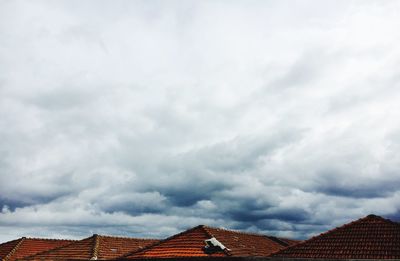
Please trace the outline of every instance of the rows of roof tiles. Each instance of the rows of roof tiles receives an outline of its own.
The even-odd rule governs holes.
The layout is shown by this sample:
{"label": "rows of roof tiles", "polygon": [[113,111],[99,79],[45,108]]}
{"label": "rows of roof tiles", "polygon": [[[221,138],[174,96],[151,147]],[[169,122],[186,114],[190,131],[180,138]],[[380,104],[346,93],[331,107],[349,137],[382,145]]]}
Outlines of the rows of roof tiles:
{"label": "rows of roof tiles", "polygon": [[360,219],[331,230],[291,247],[284,249],[272,256],[284,258],[335,259],[400,259],[400,224],[384,218],[374,215],[370,215]]}
{"label": "rows of roof tiles", "polygon": [[7,260],[11,261],[21,259],[26,257],[32,255],[45,251],[59,247],[65,246],[75,241],[71,240],[46,239],[33,238],[29,238],[23,237],[18,239],[4,243],[0,245],[0,260]]}
{"label": "rows of roof tiles", "polygon": [[202,225],[183,232],[161,241],[158,243],[136,252],[134,251],[125,257],[126,259],[157,258],[187,257],[216,256],[226,256],[227,254],[222,251],[214,253],[206,253],[203,248],[205,245],[204,241],[212,237],[207,232]]}
{"label": "rows of roof tiles", "polygon": [[321,234],[303,242],[258,234],[254,234],[211,227],[201,225],[172,236],[163,240],[116,237],[96,235],[77,241],[67,240],[37,239],[23,238],[0,244],[0,260],[100,260],[125,259],[123,260],[182,258],[215,258],[270,257],[274,259],[289,259],[293,258],[312,259],[400,259],[400,224],[374,215],[370,215],[366,217]]}
{"label": "rows of roof tiles", "polygon": [[[8,242],[0,245],[0,248],[2,260],[12,260],[9,258],[10,253],[14,253],[14,260],[107,260],[119,258],[130,259],[153,258],[205,257],[251,256],[266,256],[296,242],[296,241],[256,234],[246,233],[216,228],[200,225],[171,237],[164,240],[127,238],[96,235],[78,241],[58,240],[30,239],[24,242],[31,242],[24,248],[19,248],[19,241],[26,240],[25,238]],[[226,249],[216,248],[205,249],[205,240],[215,238],[222,242],[226,245]],[[46,247],[38,248],[37,245],[43,245],[42,242],[49,242]],[[49,243],[51,242],[56,242],[59,244]]]}
{"label": "rows of roof tiles", "polygon": [[24,260],[76,260],[105,260],[114,259],[127,253],[134,250],[138,250],[159,241],[155,239],[144,239],[120,237],[97,235],[96,234],[92,236],[79,241],[73,242],[65,246],[57,248],[26,257],[25,256]]}
{"label": "rows of roof tiles", "polygon": [[[210,227],[202,225],[183,232],[161,241],[160,242],[145,249],[130,253],[123,258],[128,259],[140,259],[163,258],[200,257],[221,257],[225,256],[242,257],[265,257],[296,242],[258,234],[252,234],[229,230]],[[215,247],[206,249],[205,240],[214,238],[226,248]]]}

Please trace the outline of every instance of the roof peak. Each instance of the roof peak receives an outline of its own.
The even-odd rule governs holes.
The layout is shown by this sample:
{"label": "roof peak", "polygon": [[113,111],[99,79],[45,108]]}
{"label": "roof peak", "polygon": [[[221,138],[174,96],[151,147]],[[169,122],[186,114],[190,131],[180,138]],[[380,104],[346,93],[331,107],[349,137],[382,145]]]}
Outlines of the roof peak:
{"label": "roof peak", "polygon": [[358,219],[344,224],[340,226],[336,227],[318,235],[311,238],[312,239],[319,236],[329,234],[338,230],[340,230],[349,226],[350,226],[364,222],[370,220],[376,220],[383,221],[387,223],[390,223],[396,225],[398,224],[390,220],[374,214],[370,214],[368,215]]}
{"label": "roof peak", "polygon": [[398,222],[393,221],[389,219],[385,218],[384,217],[373,214],[370,214],[353,222],[350,223],[352,223],[365,220],[377,220],[382,221],[387,223],[396,224],[397,226]]}
{"label": "roof peak", "polygon": [[382,217],[374,214],[370,214],[366,216],[363,218],[367,218],[382,219],[386,219]]}

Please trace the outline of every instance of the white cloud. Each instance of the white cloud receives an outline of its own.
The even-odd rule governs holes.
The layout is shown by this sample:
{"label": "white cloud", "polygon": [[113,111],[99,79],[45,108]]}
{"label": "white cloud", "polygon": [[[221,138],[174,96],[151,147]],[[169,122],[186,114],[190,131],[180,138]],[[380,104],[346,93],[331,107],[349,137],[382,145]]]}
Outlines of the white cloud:
{"label": "white cloud", "polygon": [[392,217],[398,216],[399,150],[399,47],[398,1],[336,1],[331,3],[315,1],[184,1],[120,1],[114,3],[99,1],[83,3],[76,1],[1,1],[0,6],[0,190],[0,239],[9,239],[27,234],[52,236],[79,237],[93,232],[147,236],[165,236],[200,223],[291,236],[304,237],[372,212]]}

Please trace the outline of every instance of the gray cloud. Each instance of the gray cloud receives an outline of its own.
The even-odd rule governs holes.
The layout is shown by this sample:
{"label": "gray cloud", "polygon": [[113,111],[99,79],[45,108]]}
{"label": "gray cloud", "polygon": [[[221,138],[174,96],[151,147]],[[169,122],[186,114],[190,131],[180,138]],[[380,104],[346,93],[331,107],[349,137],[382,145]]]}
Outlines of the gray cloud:
{"label": "gray cloud", "polygon": [[22,235],[78,238],[93,233],[104,233],[151,237],[164,237],[199,223],[293,237],[304,238],[372,212],[397,219],[400,207],[399,174],[400,157],[398,67],[399,18],[396,12],[399,3],[392,1],[336,1],[332,3],[284,1],[168,1],[120,1],[110,4],[107,0],[83,3],[77,1],[0,1],[0,179],[0,240],[8,240]]}

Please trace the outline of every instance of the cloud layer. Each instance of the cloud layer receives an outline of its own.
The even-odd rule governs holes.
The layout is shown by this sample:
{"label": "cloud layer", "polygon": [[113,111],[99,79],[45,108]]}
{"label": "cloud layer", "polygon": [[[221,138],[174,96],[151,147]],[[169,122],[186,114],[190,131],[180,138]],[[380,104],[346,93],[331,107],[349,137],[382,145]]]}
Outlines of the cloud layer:
{"label": "cloud layer", "polygon": [[250,1],[86,1],[14,1],[2,0],[0,7],[0,241],[24,235],[74,238],[94,233],[152,237],[164,237],[198,224],[205,224],[292,237],[303,238],[370,213],[399,218],[400,202],[400,66],[400,19],[396,11],[400,6],[398,1]]}

